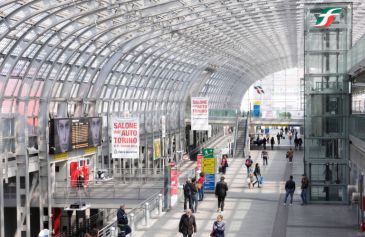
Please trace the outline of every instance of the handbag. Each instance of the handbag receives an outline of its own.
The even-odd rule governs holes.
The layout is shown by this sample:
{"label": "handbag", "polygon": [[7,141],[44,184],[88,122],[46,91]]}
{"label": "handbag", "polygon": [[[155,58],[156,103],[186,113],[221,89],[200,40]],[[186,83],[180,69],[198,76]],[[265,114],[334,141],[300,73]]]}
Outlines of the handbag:
{"label": "handbag", "polygon": [[197,183],[197,186],[196,184],[197,189],[201,189],[202,188],[202,184],[201,183]]}
{"label": "handbag", "polygon": [[220,172],[222,172],[223,168],[220,166],[218,170]]}
{"label": "handbag", "polygon": [[213,229],[210,234],[211,237],[215,237],[216,235],[216,233]]}

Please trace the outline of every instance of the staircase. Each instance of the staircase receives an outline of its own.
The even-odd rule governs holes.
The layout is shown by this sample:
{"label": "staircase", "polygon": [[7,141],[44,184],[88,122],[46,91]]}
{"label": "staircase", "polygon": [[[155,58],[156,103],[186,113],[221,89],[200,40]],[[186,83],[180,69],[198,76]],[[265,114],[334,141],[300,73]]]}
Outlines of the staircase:
{"label": "staircase", "polygon": [[238,119],[238,127],[236,137],[236,142],[235,157],[244,157],[245,155],[245,150],[247,138],[247,132],[248,128],[247,117],[241,118],[243,117],[239,118]]}

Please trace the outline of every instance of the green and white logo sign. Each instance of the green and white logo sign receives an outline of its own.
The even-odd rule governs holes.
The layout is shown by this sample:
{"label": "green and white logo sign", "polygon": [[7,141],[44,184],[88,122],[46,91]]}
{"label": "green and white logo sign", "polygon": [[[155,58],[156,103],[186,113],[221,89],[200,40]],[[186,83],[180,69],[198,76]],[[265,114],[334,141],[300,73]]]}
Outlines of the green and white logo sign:
{"label": "green and white logo sign", "polygon": [[317,19],[315,26],[315,27],[322,28],[327,28],[330,26],[331,26],[335,19],[335,17],[340,15],[342,11],[342,8],[326,8],[322,10],[321,13]]}

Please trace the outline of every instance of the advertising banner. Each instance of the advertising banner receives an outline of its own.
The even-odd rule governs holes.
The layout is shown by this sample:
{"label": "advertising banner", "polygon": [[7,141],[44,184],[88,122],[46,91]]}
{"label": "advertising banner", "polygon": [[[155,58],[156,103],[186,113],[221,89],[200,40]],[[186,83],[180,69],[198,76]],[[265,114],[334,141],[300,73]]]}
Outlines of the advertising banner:
{"label": "advertising banner", "polygon": [[201,171],[202,169],[202,163],[203,155],[202,154],[198,154],[197,157],[197,164],[196,169],[197,171]]}
{"label": "advertising banner", "polygon": [[203,153],[202,172],[204,172],[205,173],[204,190],[208,192],[214,192],[215,188],[215,166],[216,160],[214,156],[214,149],[210,148],[205,148],[203,149]]}
{"label": "advertising banner", "polygon": [[170,192],[171,198],[171,206],[173,206],[176,202],[177,204],[178,196],[178,171],[174,166],[172,169],[171,167],[171,172],[170,176],[171,186]]}
{"label": "advertising banner", "polygon": [[111,127],[112,145],[112,158],[139,158],[139,118],[113,118]]}
{"label": "advertising banner", "polygon": [[153,157],[154,159],[158,159],[161,158],[161,139],[157,138],[159,139],[154,139],[153,144]]}
{"label": "advertising banner", "polygon": [[165,138],[166,136],[166,116],[163,115],[161,118],[161,126],[162,134],[162,138]]}
{"label": "advertising banner", "polygon": [[208,99],[204,97],[192,97],[191,100],[191,130],[204,130],[208,131],[209,129],[208,119],[209,115],[208,111],[209,111],[208,103]]}

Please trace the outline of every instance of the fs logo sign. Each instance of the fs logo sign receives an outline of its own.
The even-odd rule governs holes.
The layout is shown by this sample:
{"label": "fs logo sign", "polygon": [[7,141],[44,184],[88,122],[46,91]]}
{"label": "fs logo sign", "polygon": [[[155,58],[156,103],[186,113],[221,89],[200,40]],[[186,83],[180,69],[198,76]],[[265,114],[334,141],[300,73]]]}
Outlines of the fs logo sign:
{"label": "fs logo sign", "polygon": [[315,27],[320,28],[327,28],[330,26],[331,26],[335,19],[335,17],[340,15],[342,11],[342,8],[326,8],[322,10],[321,13],[317,19],[315,26]]}

